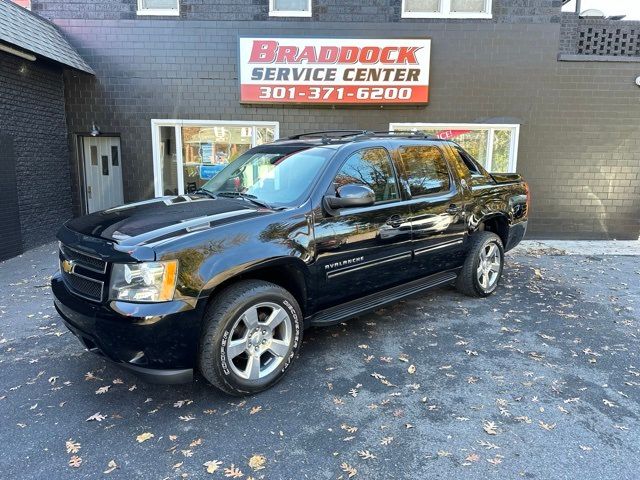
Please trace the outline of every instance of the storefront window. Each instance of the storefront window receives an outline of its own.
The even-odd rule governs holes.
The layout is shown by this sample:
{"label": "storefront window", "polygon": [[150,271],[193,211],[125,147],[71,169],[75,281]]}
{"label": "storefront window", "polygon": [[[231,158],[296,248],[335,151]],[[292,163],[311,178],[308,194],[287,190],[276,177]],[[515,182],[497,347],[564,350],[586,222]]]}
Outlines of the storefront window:
{"label": "storefront window", "polygon": [[155,188],[156,196],[193,193],[218,173],[229,163],[254,146],[274,141],[277,137],[277,123],[271,123],[267,125],[229,123],[214,121],[171,121],[153,120]]}
{"label": "storefront window", "polygon": [[219,172],[229,163],[252,147],[253,127],[235,127],[213,126],[211,127],[182,127],[183,162],[183,177],[185,193],[193,193]]}
{"label": "storefront window", "polygon": [[514,172],[516,167],[519,130],[519,125],[442,124],[414,124],[394,123],[390,125],[390,130],[403,131],[419,131],[445,139],[451,139],[460,145],[490,172]]}
{"label": "storefront window", "polygon": [[164,126],[159,128],[159,151],[161,167],[162,189],[163,195],[178,195],[176,143],[175,127]]}

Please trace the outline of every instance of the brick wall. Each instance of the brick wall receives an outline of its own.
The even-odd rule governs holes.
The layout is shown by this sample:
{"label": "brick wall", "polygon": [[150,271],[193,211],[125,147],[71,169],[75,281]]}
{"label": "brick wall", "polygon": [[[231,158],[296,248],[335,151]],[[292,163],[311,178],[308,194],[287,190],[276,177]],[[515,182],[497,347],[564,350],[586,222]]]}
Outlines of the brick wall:
{"label": "brick wall", "polygon": [[[640,67],[632,63],[558,62],[560,1],[495,1],[493,21],[397,21],[389,28],[392,17],[376,17],[399,2],[382,1],[372,2],[371,16],[349,24],[349,15],[330,17],[328,12],[346,8],[351,2],[316,1],[318,21],[266,19],[240,23],[237,18],[264,7],[267,3],[255,0],[229,11],[224,6],[232,2],[183,2],[183,18],[98,19],[110,3],[124,6],[133,2],[95,2],[96,9],[72,14],[66,9],[55,12],[55,2],[34,2],[34,8],[47,11],[98,74],[95,79],[67,74],[67,117],[72,132],[86,131],[94,119],[103,130],[121,133],[126,201],[153,196],[153,180],[150,119],[155,118],[279,121],[281,136],[307,130],[346,128],[387,129],[389,122],[484,122],[521,124],[518,170],[531,184],[533,195],[531,232],[534,236],[585,238],[638,238],[640,210],[640,110],[636,106],[640,91],[633,81],[640,73]],[[282,35],[351,37],[402,36],[428,36],[432,38],[431,102],[427,107],[373,109],[369,108],[253,107],[238,104],[237,61],[237,35]]]}
{"label": "brick wall", "polygon": [[640,57],[640,21],[620,21],[605,19],[580,18],[574,13],[562,13],[561,22],[561,28],[560,49],[561,53],[573,55],[577,54],[584,55],[635,57],[636,62]]}
{"label": "brick wall", "polygon": [[[401,0],[376,0],[363,2],[362,0],[313,0],[313,16],[309,18],[270,18],[279,22],[345,22],[349,23],[370,22],[440,23],[443,20],[411,19],[401,19]],[[129,20],[136,19],[137,0],[33,0],[32,10],[48,19],[72,19]],[[184,20],[203,20],[246,21],[269,20],[269,0],[180,0],[180,18]],[[515,23],[560,23],[560,0],[493,0],[493,8],[494,18],[484,22]],[[452,23],[468,22],[465,20],[447,20]]]}
{"label": "brick wall", "polygon": [[21,233],[23,248],[28,249],[52,240],[61,223],[72,216],[69,165],[69,154],[65,116],[63,75],[60,68],[40,61],[31,62],[0,52],[0,133],[12,138],[16,164],[15,169]]}

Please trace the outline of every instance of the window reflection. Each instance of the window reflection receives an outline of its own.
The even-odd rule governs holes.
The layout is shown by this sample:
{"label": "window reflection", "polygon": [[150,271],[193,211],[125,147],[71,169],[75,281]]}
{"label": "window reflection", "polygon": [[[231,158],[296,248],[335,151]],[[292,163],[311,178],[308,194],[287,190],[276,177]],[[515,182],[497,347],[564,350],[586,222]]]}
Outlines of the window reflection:
{"label": "window reflection", "polygon": [[356,152],[349,157],[337,175],[334,181],[336,189],[341,186],[348,184],[362,184],[371,188],[374,192],[376,197],[376,201],[384,201],[398,199],[398,192],[395,177],[391,163],[386,150],[379,148],[372,148],[363,150]]}
{"label": "window reflection", "polygon": [[273,127],[233,126],[215,125],[217,126],[187,127],[182,127],[184,193],[191,193],[202,187],[205,183],[216,175],[227,165],[253,147],[255,127],[255,145],[271,142],[275,139],[275,133]]}
{"label": "window reflection", "polygon": [[450,188],[450,180],[448,167],[440,151],[437,147],[429,147],[409,146],[400,148],[400,154],[407,172],[408,181],[412,197],[448,191]]}

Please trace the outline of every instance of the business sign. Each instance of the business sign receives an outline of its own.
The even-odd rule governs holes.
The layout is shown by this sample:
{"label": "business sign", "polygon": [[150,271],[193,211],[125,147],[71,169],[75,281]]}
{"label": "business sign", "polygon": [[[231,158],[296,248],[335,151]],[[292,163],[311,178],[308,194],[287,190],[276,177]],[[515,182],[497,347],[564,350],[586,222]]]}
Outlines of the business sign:
{"label": "business sign", "polygon": [[199,167],[199,175],[200,179],[204,180],[208,180],[212,178],[220,172],[226,165],[215,164],[209,165],[201,164]]}
{"label": "business sign", "polygon": [[350,104],[424,104],[429,101],[430,39],[341,39],[319,38],[267,38],[240,38],[240,99],[241,103]]}

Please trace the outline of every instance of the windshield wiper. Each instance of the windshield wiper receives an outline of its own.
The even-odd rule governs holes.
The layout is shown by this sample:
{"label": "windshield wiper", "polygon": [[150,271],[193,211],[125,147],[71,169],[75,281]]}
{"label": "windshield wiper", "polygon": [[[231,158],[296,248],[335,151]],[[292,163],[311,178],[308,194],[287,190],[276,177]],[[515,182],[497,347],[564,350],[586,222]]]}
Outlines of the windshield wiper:
{"label": "windshield wiper", "polygon": [[215,194],[222,197],[236,198],[240,198],[250,202],[261,207],[273,210],[277,208],[274,207],[265,202],[260,200],[254,195],[231,191],[222,191]]}
{"label": "windshield wiper", "polygon": [[215,199],[216,197],[216,195],[205,189],[201,188],[199,189],[198,189],[193,193],[198,194],[203,194],[210,197],[210,198]]}

